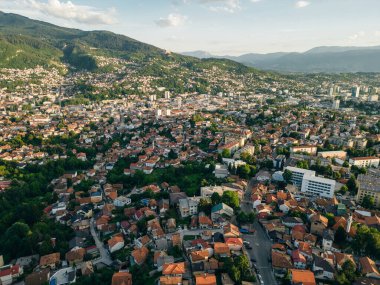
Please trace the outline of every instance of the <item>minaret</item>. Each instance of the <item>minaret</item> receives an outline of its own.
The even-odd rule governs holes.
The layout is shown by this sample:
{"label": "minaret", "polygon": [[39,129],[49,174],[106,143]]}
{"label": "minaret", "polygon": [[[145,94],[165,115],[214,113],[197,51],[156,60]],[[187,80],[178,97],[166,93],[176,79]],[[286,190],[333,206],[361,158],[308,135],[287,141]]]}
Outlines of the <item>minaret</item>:
{"label": "minaret", "polygon": [[351,229],[352,222],[353,220],[352,215],[350,215],[347,221],[346,232],[349,233]]}

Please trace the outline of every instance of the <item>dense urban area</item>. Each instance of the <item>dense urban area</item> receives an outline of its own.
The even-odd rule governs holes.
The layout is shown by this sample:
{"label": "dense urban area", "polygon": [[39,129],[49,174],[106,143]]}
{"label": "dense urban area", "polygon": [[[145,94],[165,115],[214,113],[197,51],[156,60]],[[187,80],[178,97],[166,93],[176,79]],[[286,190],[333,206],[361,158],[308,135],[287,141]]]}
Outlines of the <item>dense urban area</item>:
{"label": "dense urban area", "polygon": [[[380,284],[380,155],[380,75],[373,73],[337,74],[282,74],[260,71],[228,60],[216,59],[200,60],[157,49],[152,57],[135,54],[129,58],[102,51],[95,48],[71,53],[64,50],[64,61],[45,65],[32,52],[31,61],[16,61],[23,50],[7,49],[9,62],[15,56],[15,64],[1,65],[0,74],[0,284],[53,285],[69,284],[160,285],[185,284],[207,285],[218,284],[355,284],[359,285]],[[20,40],[15,36],[9,42],[18,46]]]}

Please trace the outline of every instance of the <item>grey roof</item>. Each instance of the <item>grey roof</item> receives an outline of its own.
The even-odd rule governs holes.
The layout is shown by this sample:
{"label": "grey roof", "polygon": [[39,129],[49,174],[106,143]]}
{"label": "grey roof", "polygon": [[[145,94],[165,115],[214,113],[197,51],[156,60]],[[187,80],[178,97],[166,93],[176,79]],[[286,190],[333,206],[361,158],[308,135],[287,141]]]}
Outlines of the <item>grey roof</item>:
{"label": "grey roof", "polygon": [[323,268],[324,271],[329,272],[335,272],[334,268],[333,267],[328,261],[323,258],[319,256],[315,256],[314,261],[315,266],[322,268]]}
{"label": "grey roof", "polygon": [[380,170],[371,170],[366,174],[362,174],[358,175],[358,177],[357,181],[361,190],[363,190],[375,192],[380,192]]}
{"label": "grey roof", "polygon": [[327,229],[326,228],[323,232],[323,239],[328,240],[334,240],[334,234],[331,230]]}

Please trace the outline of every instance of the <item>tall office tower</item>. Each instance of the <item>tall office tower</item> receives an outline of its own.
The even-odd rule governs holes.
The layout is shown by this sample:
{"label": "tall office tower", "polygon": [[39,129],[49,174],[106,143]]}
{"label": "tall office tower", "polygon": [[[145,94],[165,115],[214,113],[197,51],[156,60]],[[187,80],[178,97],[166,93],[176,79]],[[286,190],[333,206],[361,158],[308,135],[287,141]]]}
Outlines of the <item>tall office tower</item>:
{"label": "tall office tower", "polygon": [[335,99],[337,100],[333,100],[332,109],[336,109],[335,110],[339,109],[340,101],[341,100]]}
{"label": "tall office tower", "polygon": [[329,92],[329,96],[333,96],[334,92],[334,86],[332,86],[331,88],[330,86]]}
{"label": "tall office tower", "polygon": [[360,94],[360,87],[358,86],[356,86],[352,88],[352,96],[356,98],[358,98]]}

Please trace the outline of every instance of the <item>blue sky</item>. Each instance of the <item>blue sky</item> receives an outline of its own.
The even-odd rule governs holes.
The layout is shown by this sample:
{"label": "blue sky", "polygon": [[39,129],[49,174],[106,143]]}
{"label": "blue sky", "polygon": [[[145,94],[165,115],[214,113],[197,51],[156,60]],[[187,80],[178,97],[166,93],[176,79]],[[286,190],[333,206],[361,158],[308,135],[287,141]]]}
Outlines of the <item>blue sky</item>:
{"label": "blue sky", "polygon": [[380,0],[212,0],[52,0],[0,0],[0,11],[18,13],[33,18],[64,26],[89,30],[110,30],[175,52],[201,50],[220,55],[237,55],[250,52],[264,53],[282,51],[305,51],[313,47],[326,45],[355,46],[380,45],[380,22],[379,18]]}

